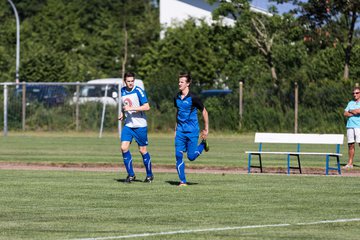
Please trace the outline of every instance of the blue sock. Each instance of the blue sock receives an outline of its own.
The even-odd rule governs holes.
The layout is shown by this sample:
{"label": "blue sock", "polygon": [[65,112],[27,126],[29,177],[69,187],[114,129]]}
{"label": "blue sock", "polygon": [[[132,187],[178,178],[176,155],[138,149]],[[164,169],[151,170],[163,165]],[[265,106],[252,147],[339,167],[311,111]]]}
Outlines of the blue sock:
{"label": "blue sock", "polygon": [[149,177],[153,175],[152,173],[151,160],[150,154],[148,152],[146,153],[143,155],[142,154],[143,161],[146,171],[147,176]]}
{"label": "blue sock", "polygon": [[198,146],[198,150],[200,154],[202,153],[205,147],[205,145],[202,141]]}
{"label": "blue sock", "polygon": [[130,151],[127,151],[122,153],[123,157],[124,164],[127,172],[129,176],[134,176],[135,174],[133,168],[132,161],[132,157]]}
{"label": "blue sock", "polygon": [[178,151],[176,153],[176,167],[180,181],[184,183],[186,183],[185,168],[185,164],[183,160],[183,153]]}

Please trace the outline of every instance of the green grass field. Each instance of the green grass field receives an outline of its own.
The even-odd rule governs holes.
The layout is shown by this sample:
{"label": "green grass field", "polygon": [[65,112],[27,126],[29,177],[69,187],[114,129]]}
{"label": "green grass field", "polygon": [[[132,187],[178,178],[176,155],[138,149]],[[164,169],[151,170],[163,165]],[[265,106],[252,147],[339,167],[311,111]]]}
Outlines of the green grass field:
{"label": "green grass field", "polygon": [[[0,170],[0,239],[190,239],[358,239],[360,234],[360,210],[357,206],[360,195],[357,177],[313,175],[259,174],[222,174],[188,173],[187,177],[190,184],[186,187],[177,187],[178,179],[176,173],[156,173],[153,184],[143,184],[144,172],[137,172],[139,180],[131,184],[123,184],[125,172],[108,172],[17,170]],[[120,164],[119,141],[116,136],[110,134],[99,140],[95,134],[26,134],[11,134],[6,138],[0,138],[0,162],[9,162],[59,164]],[[211,150],[194,162],[186,162],[189,167],[209,166],[224,167],[246,167],[245,150],[257,148],[253,142],[253,135],[220,135],[210,137]],[[151,146],[149,148],[154,164],[174,166],[172,135],[150,135]],[[304,159],[304,167],[324,167],[324,160]],[[268,159],[267,166],[286,165],[285,160]],[[140,158],[133,148],[135,160],[140,164]]]}
{"label": "green grass field", "polygon": [[[9,136],[0,138],[0,162],[21,162],[25,163],[62,164],[118,164],[122,165],[122,158],[120,152],[120,143],[116,134],[108,134],[99,140],[96,133],[90,134],[69,134],[43,133],[39,134],[29,133],[24,134],[18,133]],[[244,152],[247,150],[258,150],[258,145],[254,143],[254,134],[237,135],[221,134],[216,134],[216,136],[211,135],[209,139],[211,151],[205,154],[195,161],[186,163],[191,167],[211,167],[232,168],[234,167],[247,168],[247,157]],[[173,167],[175,163],[173,136],[172,134],[151,134],[149,137],[150,144],[148,149],[152,157],[152,164]],[[272,155],[263,156],[263,162],[264,168],[269,167],[277,167],[286,168],[286,156]],[[307,156],[302,158],[302,165],[304,168],[309,167],[325,168],[325,156]],[[326,151],[335,152],[335,146],[328,145],[304,145],[302,151]],[[272,150],[281,151],[296,150],[296,146],[293,144],[276,145],[264,145],[264,150]],[[131,148],[135,164],[142,166],[141,158],[135,143]],[[344,144],[340,150],[344,155],[341,160],[342,164],[346,164],[347,150]]]}

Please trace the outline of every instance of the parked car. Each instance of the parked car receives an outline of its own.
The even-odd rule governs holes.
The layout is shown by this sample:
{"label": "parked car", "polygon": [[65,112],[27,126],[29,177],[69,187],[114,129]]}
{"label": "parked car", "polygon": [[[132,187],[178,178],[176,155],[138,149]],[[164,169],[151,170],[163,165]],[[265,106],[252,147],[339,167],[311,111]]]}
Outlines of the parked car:
{"label": "parked car", "polygon": [[[58,85],[45,85],[31,84],[27,84],[25,90],[26,101],[26,105],[30,105],[32,102],[36,102],[44,104],[48,106],[55,106],[64,104],[67,96],[67,92],[64,86]],[[23,92],[23,89],[24,88],[20,87],[15,89],[15,96],[20,97],[21,97]]]}
{"label": "parked car", "polygon": [[[122,78],[107,78],[105,79],[98,79],[87,81],[88,85],[81,86],[79,93],[79,100],[78,100],[80,104],[88,102],[94,102],[107,103],[105,104],[116,106],[118,101],[118,88],[119,84],[121,89],[124,85]],[[139,79],[135,79],[135,86],[138,86],[144,89],[143,81]],[[76,103],[77,99],[76,92],[75,92],[72,100],[72,104]],[[108,86],[107,95],[105,96],[106,85]]]}

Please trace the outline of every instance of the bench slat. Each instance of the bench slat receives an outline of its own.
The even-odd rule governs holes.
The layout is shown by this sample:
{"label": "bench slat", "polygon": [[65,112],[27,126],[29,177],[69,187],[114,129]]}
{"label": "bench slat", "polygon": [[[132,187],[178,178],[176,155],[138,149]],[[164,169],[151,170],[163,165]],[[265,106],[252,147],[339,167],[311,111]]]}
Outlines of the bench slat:
{"label": "bench slat", "polygon": [[344,135],[342,134],[302,134],[282,133],[256,133],[255,136],[255,143],[281,143],[308,144],[343,144],[344,140]]}
{"label": "bench slat", "polygon": [[255,154],[281,154],[288,155],[286,154],[303,155],[331,155],[342,156],[342,154],[338,153],[334,153],[316,152],[278,152],[260,151],[247,151],[244,153],[250,154],[248,153]]}

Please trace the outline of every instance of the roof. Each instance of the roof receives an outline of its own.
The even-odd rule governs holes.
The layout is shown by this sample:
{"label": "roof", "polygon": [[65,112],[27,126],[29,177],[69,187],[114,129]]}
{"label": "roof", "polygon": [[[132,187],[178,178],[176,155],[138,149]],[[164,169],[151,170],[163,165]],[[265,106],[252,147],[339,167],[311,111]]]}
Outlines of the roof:
{"label": "roof", "polygon": [[[120,84],[121,87],[124,86],[124,82],[123,82],[122,78],[104,78],[102,79],[96,79],[88,81],[87,83],[102,84]],[[140,88],[145,89],[144,86],[143,81],[140,79],[135,79],[135,86],[139,86]]]}
{"label": "roof", "polygon": [[226,89],[227,90],[221,89],[212,89],[210,90],[203,90],[201,91],[201,95],[205,97],[220,96],[224,96],[228,94],[232,93],[232,90]]}

